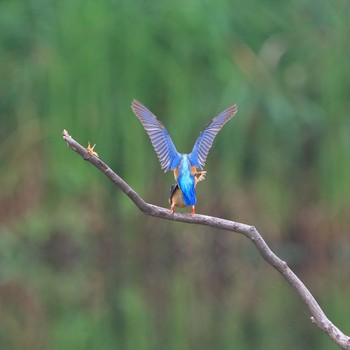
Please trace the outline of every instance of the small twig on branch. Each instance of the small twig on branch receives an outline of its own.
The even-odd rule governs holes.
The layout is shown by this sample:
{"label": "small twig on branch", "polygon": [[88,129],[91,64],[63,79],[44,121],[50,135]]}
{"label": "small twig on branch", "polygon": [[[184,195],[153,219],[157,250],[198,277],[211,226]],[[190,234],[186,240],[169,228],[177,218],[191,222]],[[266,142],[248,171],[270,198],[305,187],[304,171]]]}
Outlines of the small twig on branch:
{"label": "small twig on branch", "polygon": [[145,214],[164,219],[169,220],[202,225],[242,234],[251,240],[262,257],[279,272],[287,281],[299,296],[308,308],[311,315],[310,320],[315,324],[329,336],[340,348],[350,350],[350,337],[341,332],[327,317],[313,296],[303,283],[288,266],[286,262],[282,260],[275,254],[271,250],[255,227],[248,225],[215,217],[197,214],[193,215],[188,214],[174,213],[167,209],[147,203],[122,179],[91,151],[85,148],[77,142],[64,129],[63,138],[69,147],[100,170],[135,203],[138,208]]}

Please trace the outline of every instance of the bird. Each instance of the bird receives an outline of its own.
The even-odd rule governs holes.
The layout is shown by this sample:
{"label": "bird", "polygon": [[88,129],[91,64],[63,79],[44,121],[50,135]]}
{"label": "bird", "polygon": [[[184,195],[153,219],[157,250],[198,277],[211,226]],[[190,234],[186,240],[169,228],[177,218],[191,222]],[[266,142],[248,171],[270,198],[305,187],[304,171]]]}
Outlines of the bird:
{"label": "bird", "polygon": [[[195,214],[195,206],[197,201],[196,190],[195,188],[198,182],[204,180],[207,171],[202,170],[204,166],[210,149],[217,134],[222,128],[237,112],[237,106],[235,103],[223,111],[209,122],[200,133],[190,154],[179,153],[176,148],[167,130],[157,117],[146,107],[134,98],[131,105],[132,110],[143,126],[149,137],[160,162],[164,172],[173,171],[176,183],[170,187],[170,196],[171,212],[174,213],[175,207],[192,207],[192,214]],[[203,171],[198,171],[197,168],[201,170]]]}

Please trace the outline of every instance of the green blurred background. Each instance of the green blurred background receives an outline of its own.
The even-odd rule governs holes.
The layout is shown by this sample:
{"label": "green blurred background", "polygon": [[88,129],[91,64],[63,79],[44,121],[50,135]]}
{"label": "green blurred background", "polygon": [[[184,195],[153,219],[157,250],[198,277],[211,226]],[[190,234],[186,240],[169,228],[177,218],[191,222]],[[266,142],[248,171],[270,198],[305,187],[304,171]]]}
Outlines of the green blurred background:
{"label": "green blurred background", "polygon": [[172,173],[163,174],[148,137],[130,108],[131,99],[137,98],[152,110],[166,125],[179,151],[189,153],[199,132],[208,121],[232,103],[238,103],[239,111],[218,136],[207,160],[207,180],[199,185],[197,212],[255,225],[278,255],[287,261],[309,288],[332,321],[346,333],[350,334],[350,243],[349,238],[350,110],[350,6],[348,0],[320,1],[241,1],[219,0],[215,1],[67,0],[0,0],[0,175],[0,349],[165,349],[169,350],[204,349],[337,349],[335,345],[310,322],[308,310],[278,273],[265,263],[248,240],[236,234],[146,217],[102,174],[67,148],[60,134],[65,127],[81,144],[95,143],[98,154],[148,202],[167,207],[168,190],[173,181]]}

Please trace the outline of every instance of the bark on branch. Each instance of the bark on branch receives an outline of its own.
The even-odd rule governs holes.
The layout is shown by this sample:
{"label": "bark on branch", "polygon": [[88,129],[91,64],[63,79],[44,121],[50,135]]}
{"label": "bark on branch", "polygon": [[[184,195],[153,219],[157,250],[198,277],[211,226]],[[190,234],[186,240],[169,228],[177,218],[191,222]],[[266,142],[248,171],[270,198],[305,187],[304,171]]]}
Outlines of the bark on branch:
{"label": "bark on branch", "polygon": [[202,225],[242,234],[250,239],[264,260],[274,267],[287,281],[303,301],[309,310],[311,322],[315,324],[322,330],[342,349],[346,349],[350,350],[350,337],[346,335],[335,326],[327,317],[313,296],[303,283],[288,266],[286,262],[280,259],[269,247],[258,231],[254,226],[210,216],[195,214],[195,215],[176,213],[172,214],[169,209],[164,208],[147,203],[121,178],[90,150],[90,152],[71,137],[65,129],[63,132],[63,138],[66,142],[68,147],[73,150],[100,170],[135,203],[136,206],[145,214],[164,219],[192,224]]}

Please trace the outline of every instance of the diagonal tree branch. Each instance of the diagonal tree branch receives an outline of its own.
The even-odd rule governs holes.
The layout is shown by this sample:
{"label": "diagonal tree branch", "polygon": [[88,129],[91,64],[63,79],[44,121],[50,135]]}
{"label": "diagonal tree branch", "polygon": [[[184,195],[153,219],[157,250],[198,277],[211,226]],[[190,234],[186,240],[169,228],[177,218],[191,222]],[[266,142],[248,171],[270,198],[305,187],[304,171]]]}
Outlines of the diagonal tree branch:
{"label": "diagonal tree branch", "polygon": [[288,266],[286,262],[280,259],[277,255],[273,253],[256,228],[252,226],[236,222],[215,217],[197,214],[193,215],[188,214],[174,213],[167,209],[147,203],[122,179],[101,160],[95,156],[92,150],[89,151],[77,142],[64,129],[63,138],[69,147],[100,170],[135,203],[138,208],[145,214],[164,219],[182,222],[186,223],[202,225],[242,234],[251,240],[262,257],[279,272],[287,281],[299,296],[308,308],[311,315],[310,320],[322,330],[342,349],[346,349],[350,350],[350,337],[341,332],[327,317],[313,296],[303,283]]}

